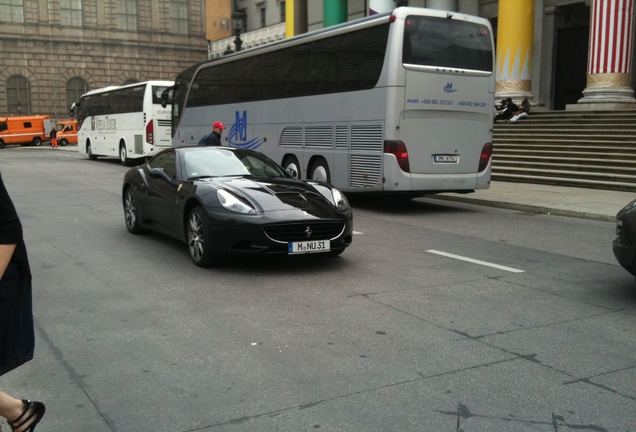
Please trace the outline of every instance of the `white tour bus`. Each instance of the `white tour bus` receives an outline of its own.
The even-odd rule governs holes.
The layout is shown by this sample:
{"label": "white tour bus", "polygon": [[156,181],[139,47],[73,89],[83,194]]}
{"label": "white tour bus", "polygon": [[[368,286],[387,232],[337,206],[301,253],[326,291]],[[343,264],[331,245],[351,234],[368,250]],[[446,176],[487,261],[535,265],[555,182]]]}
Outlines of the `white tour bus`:
{"label": "white tour bus", "polygon": [[487,19],[451,12],[403,6],[389,14],[377,15],[309,33],[192,66],[177,76],[170,99],[167,91],[163,99],[173,103],[173,146],[196,145],[201,137],[210,132],[212,122],[221,121],[227,126],[221,141],[225,145],[261,151],[301,178],[327,181],[346,192],[379,193],[410,197],[448,191],[469,192],[490,187],[495,83],[492,28]]}
{"label": "white tour bus", "polygon": [[174,81],[149,81],[129,85],[108,87],[90,91],[83,95],[75,105],[73,111],[77,113],[78,131],[78,151],[87,155],[92,161],[99,156],[114,156],[120,158],[122,164],[127,165],[133,160],[153,156],[157,150],[171,146],[171,107],[161,105],[161,95],[168,88],[174,85]]}

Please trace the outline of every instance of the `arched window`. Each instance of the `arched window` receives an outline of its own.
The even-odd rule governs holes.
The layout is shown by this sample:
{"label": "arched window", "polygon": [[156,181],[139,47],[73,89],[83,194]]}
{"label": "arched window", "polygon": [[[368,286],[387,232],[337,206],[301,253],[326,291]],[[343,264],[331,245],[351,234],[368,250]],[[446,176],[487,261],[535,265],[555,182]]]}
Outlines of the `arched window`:
{"label": "arched window", "polygon": [[7,81],[7,109],[8,113],[14,115],[31,114],[30,88],[28,80],[24,76],[16,75],[11,77]]}
{"label": "arched window", "polygon": [[70,79],[67,83],[66,88],[66,109],[69,110],[73,103],[76,103],[82,95],[88,91],[88,87],[86,83],[83,79],[78,77],[75,77]]}

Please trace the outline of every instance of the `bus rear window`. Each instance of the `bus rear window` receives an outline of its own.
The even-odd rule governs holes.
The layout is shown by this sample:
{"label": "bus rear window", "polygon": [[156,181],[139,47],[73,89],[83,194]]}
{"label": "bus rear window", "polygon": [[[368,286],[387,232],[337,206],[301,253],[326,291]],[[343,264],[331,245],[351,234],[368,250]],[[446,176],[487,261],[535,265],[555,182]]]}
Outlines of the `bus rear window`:
{"label": "bus rear window", "polygon": [[481,24],[445,18],[418,16],[407,16],[405,23],[405,29],[403,45],[403,64],[493,72],[493,55],[491,43],[491,36],[489,28]]}

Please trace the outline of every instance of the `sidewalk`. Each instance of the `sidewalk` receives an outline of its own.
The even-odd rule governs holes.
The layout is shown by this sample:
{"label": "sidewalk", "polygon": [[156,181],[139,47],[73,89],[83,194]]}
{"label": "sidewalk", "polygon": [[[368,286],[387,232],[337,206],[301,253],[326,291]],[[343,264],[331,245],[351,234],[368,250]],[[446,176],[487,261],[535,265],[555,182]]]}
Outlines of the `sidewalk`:
{"label": "sidewalk", "polygon": [[591,189],[535,184],[507,182],[492,182],[490,188],[486,190],[479,190],[470,194],[463,194],[447,193],[431,196],[431,198],[465,202],[475,204],[516,210],[531,213],[547,214],[588,219],[609,222],[615,222],[616,213],[630,202],[636,199],[636,194],[629,192],[625,192]]}
{"label": "sidewalk", "polygon": [[[636,199],[636,194],[629,192],[625,192],[591,189],[535,184],[507,182],[493,182],[488,190],[479,190],[473,193],[467,194],[446,193],[428,196],[427,198],[456,201],[480,205],[516,210],[531,213],[536,213],[581,218],[614,223],[617,212],[630,202]],[[77,146],[59,147],[59,150],[72,151],[77,151]]]}

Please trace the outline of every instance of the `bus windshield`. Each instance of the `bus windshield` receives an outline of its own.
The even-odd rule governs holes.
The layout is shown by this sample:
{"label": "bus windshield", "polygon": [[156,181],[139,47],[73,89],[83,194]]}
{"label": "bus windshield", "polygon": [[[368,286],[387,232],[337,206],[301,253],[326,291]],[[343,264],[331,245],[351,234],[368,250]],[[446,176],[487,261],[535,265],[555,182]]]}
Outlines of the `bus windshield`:
{"label": "bus windshield", "polygon": [[403,51],[403,63],[414,65],[451,68],[492,72],[493,64],[493,57],[490,33],[488,27],[477,23],[429,16],[410,16],[406,17]]}

